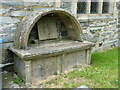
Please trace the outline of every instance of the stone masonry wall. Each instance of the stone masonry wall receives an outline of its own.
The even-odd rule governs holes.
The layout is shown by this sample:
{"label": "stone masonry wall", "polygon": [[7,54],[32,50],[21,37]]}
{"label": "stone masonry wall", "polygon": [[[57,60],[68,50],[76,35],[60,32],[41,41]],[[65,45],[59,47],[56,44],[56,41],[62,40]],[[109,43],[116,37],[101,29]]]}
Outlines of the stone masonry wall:
{"label": "stone masonry wall", "polygon": [[106,17],[100,18],[98,17],[94,19],[89,19],[86,21],[84,21],[80,20],[80,23],[83,29],[83,39],[86,40],[90,41],[95,43],[96,45],[93,50],[96,51],[102,50],[105,49],[109,49],[109,48],[118,46],[118,30],[116,26],[117,24],[117,19],[115,18]]}
{"label": "stone masonry wall", "polygon": [[[83,32],[83,40],[85,40],[93,42],[96,44],[95,48],[93,48],[93,51],[97,51],[105,49],[109,49],[109,48],[118,46],[118,30],[117,26],[118,22],[118,11],[116,12],[113,13],[115,14],[106,14],[108,15],[103,14],[99,15],[100,14],[96,15],[91,15],[93,14],[89,15],[85,14],[81,15],[83,14],[79,15],[79,14],[75,16],[77,17],[79,21],[81,26],[82,26]],[[70,2],[65,2],[62,0],[64,2],[61,2],[61,8],[63,8],[69,10],[72,14],[72,7],[71,9],[72,3]],[[115,9],[117,9],[116,7]]]}
{"label": "stone masonry wall", "polygon": [[13,40],[14,42],[14,37],[17,26],[17,25],[23,17],[24,17],[30,14],[31,12],[32,14],[32,11],[38,10],[42,8],[47,8],[54,7],[55,3],[53,2],[48,3],[46,2],[24,2],[24,0],[1,0],[0,3],[0,28],[1,26],[0,31],[0,52],[2,52],[2,57],[0,57],[0,62],[3,63],[13,62],[11,56],[12,58],[11,54],[12,56],[11,52],[10,52],[6,49],[9,49],[7,48],[14,45]]}
{"label": "stone masonry wall", "polygon": [[[55,7],[55,2],[23,2],[27,0],[1,0],[0,3],[0,38],[0,52],[2,52],[2,57],[0,57],[1,64],[2,63],[6,63],[13,62],[12,55],[11,57],[12,53],[7,50],[8,48],[9,47],[14,45],[13,40],[14,42],[14,37],[17,26],[17,25],[23,17],[27,16],[28,15],[33,11],[38,10],[42,8],[48,8]],[[104,49],[116,46],[119,44],[117,44],[118,40],[118,30],[116,26],[118,22],[117,16],[113,18],[114,17],[107,16],[105,17],[90,17],[86,20],[83,19],[85,18],[79,17],[78,18],[83,29],[83,40],[87,40],[96,43],[96,45],[94,49],[94,51],[97,50]],[[63,2],[65,3],[61,3],[61,8],[63,8],[69,10],[71,13],[71,2],[66,2],[68,3]]]}

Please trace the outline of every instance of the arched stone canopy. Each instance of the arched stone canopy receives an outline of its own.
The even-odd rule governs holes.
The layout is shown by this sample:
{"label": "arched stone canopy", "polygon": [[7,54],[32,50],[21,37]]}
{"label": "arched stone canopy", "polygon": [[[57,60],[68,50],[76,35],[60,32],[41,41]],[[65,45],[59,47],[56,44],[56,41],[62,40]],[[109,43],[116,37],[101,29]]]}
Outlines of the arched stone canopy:
{"label": "arched stone canopy", "polygon": [[69,32],[72,40],[75,40],[82,41],[81,34],[82,34],[82,30],[80,25],[76,18],[67,11],[63,9],[53,8],[49,8],[51,9],[38,10],[34,12],[30,15],[24,18],[21,21],[18,25],[18,27],[15,34],[14,45],[15,43],[16,48],[24,48],[28,46],[28,40],[30,33],[32,29],[36,23],[37,22],[43,17],[46,15],[51,14],[55,14],[63,21]]}

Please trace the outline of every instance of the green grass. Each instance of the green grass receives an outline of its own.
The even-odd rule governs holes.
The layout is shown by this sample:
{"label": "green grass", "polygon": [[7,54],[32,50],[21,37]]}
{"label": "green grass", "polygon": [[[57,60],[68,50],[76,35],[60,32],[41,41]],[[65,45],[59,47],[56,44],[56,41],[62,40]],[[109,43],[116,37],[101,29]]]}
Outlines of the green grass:
{"label": "green grass", "polygon": [[82,85],[85,85],[91,88],[118,88],[118,48],[116,48],[102,52],[97,52],[93,53],[91,58],[92,60],[92,62],[90,66],[86,67],[81,66],[75,67],[75,69],[67,74],[65,74],[59,75],[59,77],[52,79],[43,83],[43,87],[50,87],[48,88],[52,87],[61,88],[61,87],[64,88],[74,88],[78,87]]}

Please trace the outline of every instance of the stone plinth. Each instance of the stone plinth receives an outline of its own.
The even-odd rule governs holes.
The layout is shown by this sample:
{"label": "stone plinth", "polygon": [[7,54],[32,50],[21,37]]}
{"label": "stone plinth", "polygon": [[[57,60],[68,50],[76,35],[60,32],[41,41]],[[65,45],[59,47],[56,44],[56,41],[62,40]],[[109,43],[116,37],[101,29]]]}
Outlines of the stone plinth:
{"label": "stone plinth", "polygon": [[77,65],[81,65],[90,64],[91,58],[91,49],[94,45],[93,43],[87,42],[69,41],[62,41],[58,42],[49,44],[44,44],[46,45],[32,47],[27,50],[26,50],[11,48],[9,49],[15,53],[14,58],[15,70],[18,74],[20,76],[27,82],[25,83],[34,83],[44,79],[52,75],[54,75],[54,73],[62,73],[73,68],[73,67]]}

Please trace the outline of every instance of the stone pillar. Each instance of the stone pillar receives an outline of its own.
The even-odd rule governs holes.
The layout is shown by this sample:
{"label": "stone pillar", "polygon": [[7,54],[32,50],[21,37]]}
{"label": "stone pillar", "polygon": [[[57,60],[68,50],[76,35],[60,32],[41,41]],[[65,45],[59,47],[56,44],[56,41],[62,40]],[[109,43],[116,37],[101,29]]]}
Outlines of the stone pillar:
{"label": "stone pillar", "polygon": [[78,0],[74,0],[72,1],[71,10],[72,14],[76,17],[77,13],[77,4]]}
{"label": "stone pillar", "polygon": [[25,68],[26,80],[26,86],[29,87],[31,86],[31,61],[25,61]]}
{"label": "stone pillar", "polygon": [[87,56],[86,54],[87,57],[86,58],[86,64],[89,65],[90,65],[91,61],[91,49],[87,49],[86,52]]}
{"label": "stone pillar", "polygon": [[[113,14],[114,18],[117,18],[118,17],[117,6],[116,5],[117,1],[115,0],[114,1],[113,5],[114,3],[113,9],[114,7]],[[117,12],[117,13],[116,14],[116,12]]]}
{"label": "stone pillar", "polygon": [[61,2],[61,0],[56,0],[55,5],[55,7],[60,8]]}
{"label": "stone pillar", "polygon": [[90,14],[91,4],[91,0],[86,0],[87,5],[86,8],[86,14]]}
{"label": "stone pillar", "polygon": [[109,14],[111,14],[111,16],[114,12],[114,7],[115,9],[114,4],[114,0],[109,0]]}
{"label": "stone pillar", "polygon": [[101,16],[102,13],[103,5],[103,0],[99,0],[98,11],[98,12]]}

